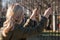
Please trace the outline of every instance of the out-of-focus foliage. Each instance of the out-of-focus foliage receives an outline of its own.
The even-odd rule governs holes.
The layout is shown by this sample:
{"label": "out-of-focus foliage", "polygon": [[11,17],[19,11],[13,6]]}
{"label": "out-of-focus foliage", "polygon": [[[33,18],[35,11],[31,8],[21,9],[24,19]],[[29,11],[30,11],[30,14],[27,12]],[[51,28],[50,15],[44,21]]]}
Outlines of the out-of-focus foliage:
{"label": "out-of-focus foliage", "polygon": [[[8,0],[8,1],[4,1],[4,2],[0,1],[0,3],[4,3],[6,6],[5,8],[7,8],[10,5],[14,3],[15,4],[17,2],[17,3],[20,3],[20,5],[23,5],[25,8],[29,9],[31,12],[33,9],[37,7],[38,9],[40,9],[41,14],[43,14],[46,8],[48,8],[48,6],[51,6],[54,12],[56,10],[56,12],[60,14],[60,0]],[[3,8],[2,9],[4,10]],[[2,6],[2,7],[4,7]],[[6,9],[5,10],[6,10]]]}
{"label": "out-of-focus foliage", "polygon": [[51,6],[53,11],[57,10],[55,11],[58,13],[59,12],[60,13],[59,9],[60,11],[59,6],[60,8],[60,0],[21,0],[23,1],[19,2],[20,3],[27,8],[31,10],[32,10],[37,7],[37,8],[41,9],[40,10],[42,14],[45,10],[47,8],[50,6]]}

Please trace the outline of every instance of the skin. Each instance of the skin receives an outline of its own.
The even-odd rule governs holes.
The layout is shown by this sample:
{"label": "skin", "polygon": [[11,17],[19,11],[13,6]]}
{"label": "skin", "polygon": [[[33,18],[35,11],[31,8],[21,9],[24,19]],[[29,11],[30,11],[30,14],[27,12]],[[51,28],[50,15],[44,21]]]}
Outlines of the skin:
{"label": "skin", "polygon": [[[19,5],[19,4],[13,5],[8,8],[8,10],[7,10],[7,14],[6,14],[6,21],[5,21],[3,26],[5,26],[5,28],[3,29],[2,34],[5,37],[6,37],[8,32],[11,31],[11,29],[13,29],[15,24],[20,24],[24,18],[24,13],[23,13],[23,9],[21,8],[20,10],[22,10],[22,11],[19,11],[19,10],[17,11],[17,8],[15,12],[13,11],[15,9],[15,6]],[[33,10],[33,12],[29,18],[29,19],[27,19],[26,23],[25,23],[24,28],[28,23],[30,21],[31,18],[32,20],[36,20],[36,15],[39,15],[39,13],[38,13],[37,8],[36,8]],[[51,8],[49,8],[45,10],[44,15],[43,15],[44,17],[48,18],[50,14],[52,14],[52,9]],[[16,19],[18,22],[15,22]],[[19,16],[19,18],[17,18]],[[19,14],[19,15],[18,15]],[[18,16],[17,15],[18,15]],[[17,19],[16,18],[17,18]],[[17,19],[18,19],[18,20]]]}

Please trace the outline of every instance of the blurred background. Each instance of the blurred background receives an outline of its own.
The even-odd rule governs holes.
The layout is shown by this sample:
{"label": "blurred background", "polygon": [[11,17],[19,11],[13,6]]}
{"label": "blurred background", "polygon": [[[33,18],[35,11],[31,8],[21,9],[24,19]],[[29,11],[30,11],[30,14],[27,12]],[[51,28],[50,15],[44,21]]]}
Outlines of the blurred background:
{"label": "blurred background", "polygon": [[50,7],[54,8],[51,10],[53,10],[53,14],[51,15],[50,16],[47,23],[47,28],[45,29],[51,30],[49,29],[54,30],[60,30],[60,0],[0,0],[0,27],[2,27],[3,23],[5,20],[6,10],[7,12],[8,7],[12,4],[16,3],[20,3],[20,5],[24,6],[24,9],[26,16],[30,16],[32,12],[33,9],[37,7],[38,9],[39,7],[40,11],[39,13],[42,15],[43,15],[45,10]]}
{"label": "blurred background", "polygon": [[[53,14],[52,15],[50,15],[49,19],[48,19],[47,25],[43,32],[45,32],[48,33],[50,35],[49,33],[51,32],[56,34],[51,34],[51,35],[60,35],[60,34],[58,34],[58,33],[60,33],[60,0],[0,0],[0,28],[3,26],[3,23],[7,19],[5,18],[6,12],[8,8],[11,4],[20,3],[20,5],[24,6],[25,15],[29,17],[31,14],[33,9],[36,8],[36,7],[39,8],[40,11],[39,13],[42,15],[44,14],[44,12],[47,8],[52,7],[53,9],[52,9],[53,10]],[[39,39],[39,36],[35,38],[38,38],[39,40],[42,40],[42,39]],[[37,40],[37,39],[33,39],[33,40]],[[47,40],[50,40],[46,38]],[[51,37],[50,37],[51,40]],[[54,38],[52,39],[53,40]],[[31,39],[29,38],[31,40]],[[27,40],[29,40],[27,39]],[[56,33],[57,33],[57,34]],[[44,34],[43,34],[44,35]],[[45,37],[44,37],[45,38]],[[56,37],[57,38],[57,37]],[[44,40],[44,39],[43,39]]]}

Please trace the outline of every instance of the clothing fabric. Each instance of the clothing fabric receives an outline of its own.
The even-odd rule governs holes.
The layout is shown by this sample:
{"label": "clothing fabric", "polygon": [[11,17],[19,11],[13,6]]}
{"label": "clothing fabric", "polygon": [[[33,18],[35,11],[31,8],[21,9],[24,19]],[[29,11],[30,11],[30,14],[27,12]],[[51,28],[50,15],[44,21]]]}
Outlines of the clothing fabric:
{"label": "clothing fabric", "polygon": [[[14,29],[17,30],[18,28],[21,32],[31,34],[29,33],[38,32],[36,33],[42,32],[44,28],[44,24],[46,23],[47,19],[48,18],[46,18],[42,16],[41,15],[41,20],[38,24],[36,21],[30,19],[30,21],[28,25],[24,28],[23,26],[24,24],[24,19],[23,22],[19,25],[20,24],[16,24]],[[25,23],[27,19],[26,17],[25,21]]]}

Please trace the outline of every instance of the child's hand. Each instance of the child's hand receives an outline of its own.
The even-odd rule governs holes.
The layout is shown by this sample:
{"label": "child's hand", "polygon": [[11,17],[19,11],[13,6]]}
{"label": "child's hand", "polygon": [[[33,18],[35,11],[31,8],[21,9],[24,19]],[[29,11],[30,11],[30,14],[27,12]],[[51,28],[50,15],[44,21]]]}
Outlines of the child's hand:
{"label": "child's hand", "polygon": [[49,16],[49,14],[50,16],[53,12],[52,8],[51,7],[47,9],[46,9],[44,13],[44,15],[47,19]]}

